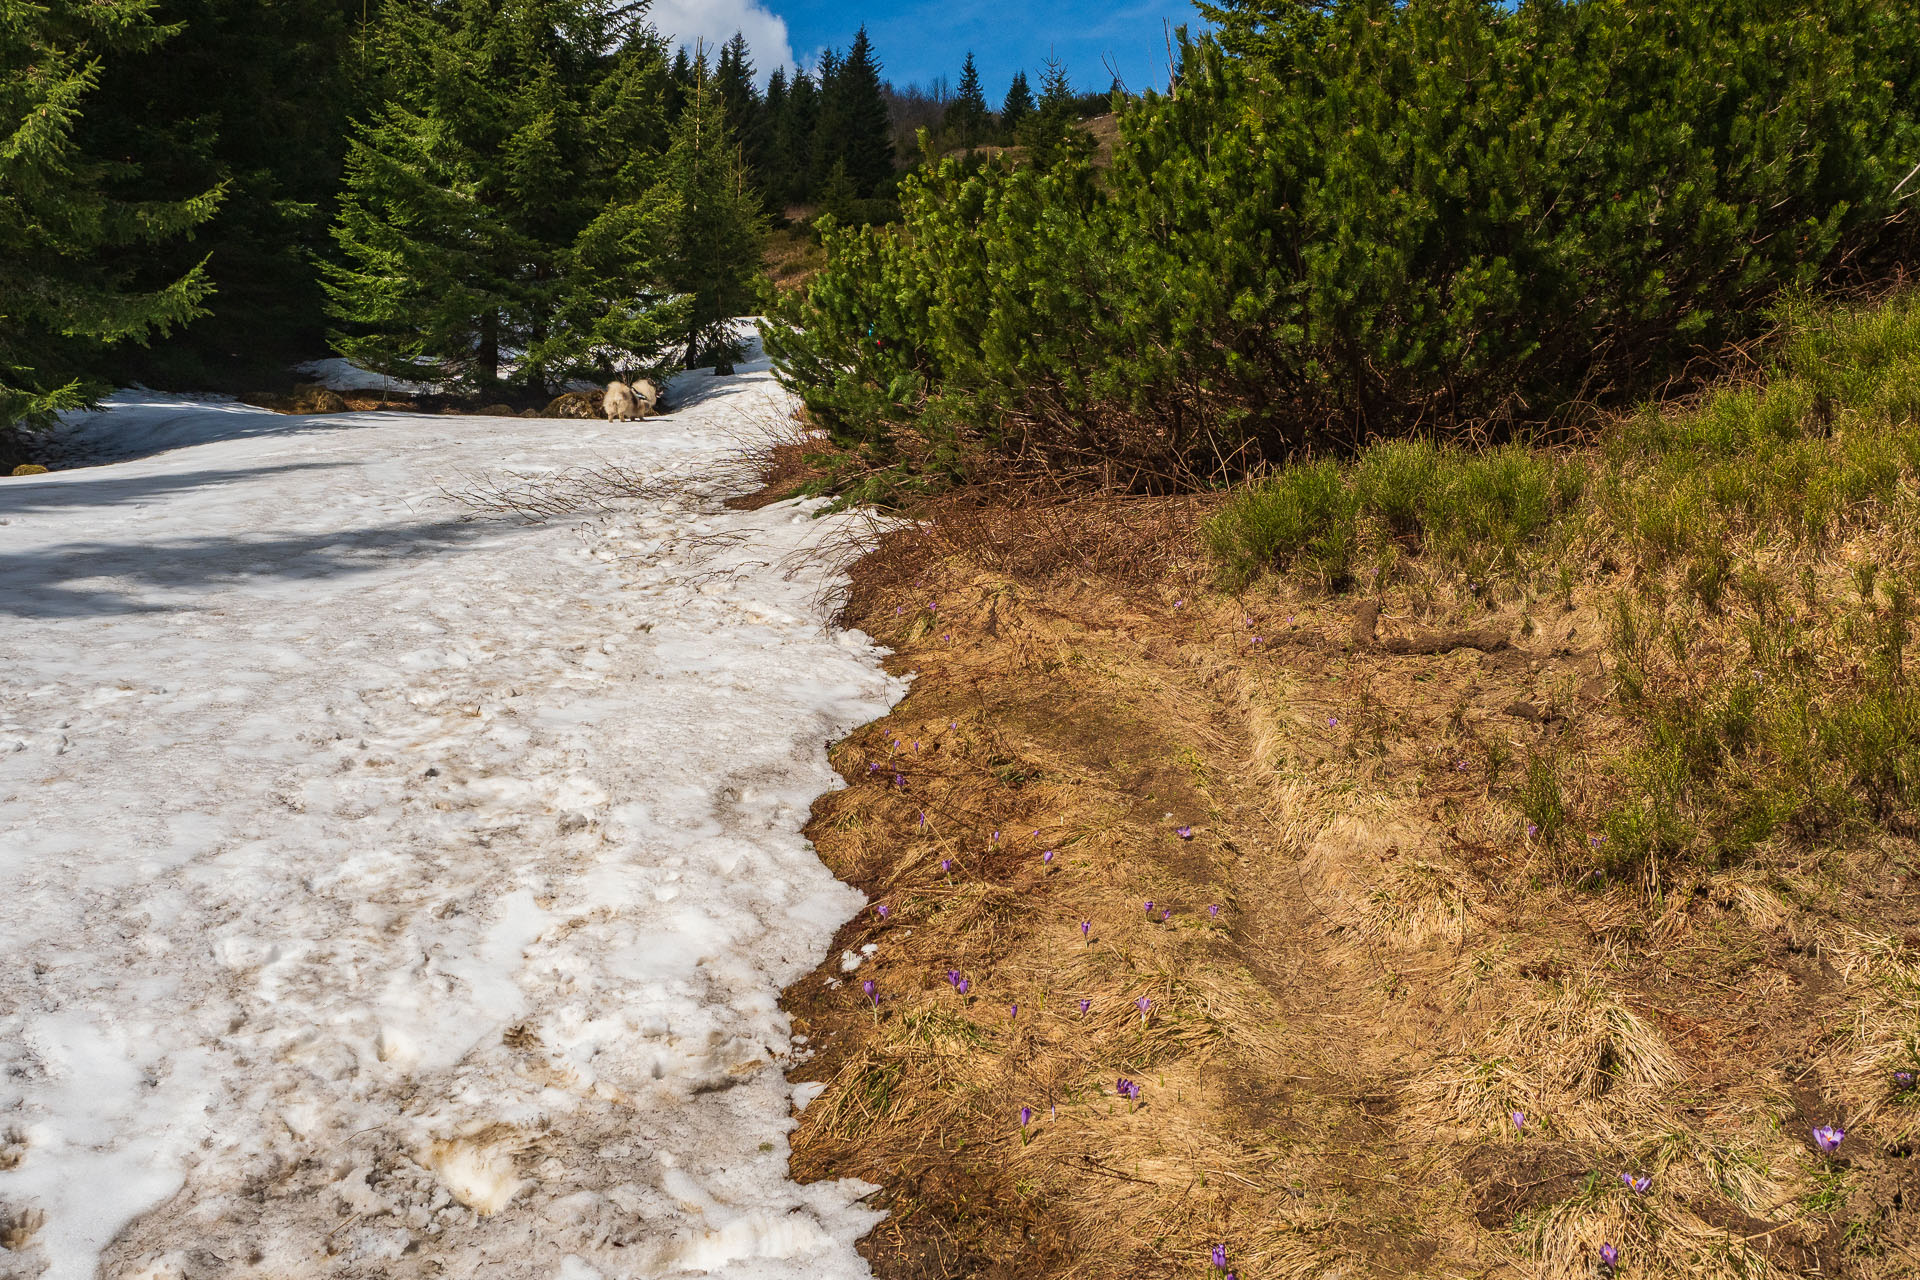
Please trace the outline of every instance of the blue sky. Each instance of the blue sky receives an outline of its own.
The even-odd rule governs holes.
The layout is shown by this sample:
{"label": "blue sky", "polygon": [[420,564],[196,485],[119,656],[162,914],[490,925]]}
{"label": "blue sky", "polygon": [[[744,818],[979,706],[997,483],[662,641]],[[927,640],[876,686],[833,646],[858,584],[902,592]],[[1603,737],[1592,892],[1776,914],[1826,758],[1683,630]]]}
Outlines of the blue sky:
{"label": "blue sky", "polygon": [[1105,89],[1110,77],[1102,58],[1112,62],[1130,88],[1164,87],[1166,76],[1164,21],[1198,27],[1198,17],[1184,0],[1038,0],[1021,5],[979,0],[655,0],[654,21],[664,31],[688,43],[702,37],[712,44],[741,29],[747,37],[762,76],[787,57],[810,66],[823,47],[845,48],[860,25],[867,25],[883,65],[883,74],[897,84],[926,83],[942,75],[955,82],[966,51],[975,52],[990,102],[996,107],[1014,71],[1025,68],[1032,77],[1051,51],[1066,63],[1077,88]]}

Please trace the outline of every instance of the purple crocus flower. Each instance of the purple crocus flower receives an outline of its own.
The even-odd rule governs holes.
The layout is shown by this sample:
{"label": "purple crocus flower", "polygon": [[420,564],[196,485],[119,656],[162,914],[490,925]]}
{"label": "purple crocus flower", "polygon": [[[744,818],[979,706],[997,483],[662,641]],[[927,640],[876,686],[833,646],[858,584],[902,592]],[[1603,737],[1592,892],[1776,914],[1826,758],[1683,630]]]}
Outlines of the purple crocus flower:
{"label": "purple crocus flower", "polygon": [[1140,1096],[1141,1088],[1137,1083],[1124,1077],[1117,1079],[1116,1088],[1118,1095],[1131,1101],[1137,1101]]}
{"label": "purple crocus flower", "polygon": [[1144,1018],[1148,1014],[1152,1006],[1152,1002],[1150,998],[1143,996],[1136,1001],[1136,1006]]}
{"label": "purple crocus flower", "polygon": [[1163,922],[1169,922],[1173,913],[1171,908],[1163,910],[1161,918]]}
{"label": "purple crocus flower", "polygon": [[1892,1081],[1895,1090],[1906,1091],[1914,1089],[1916,1082],[1916,1073],[1907,1069],[1893,1072]]}
{"label": "purple crocus flower", "polygon": [[1179,609],[1184,607],[1184,599],[1175,601],[1173,608]]}
{"label": "purple crocus flower", "polygon": [[1812,1136],[1817,1147],[1824,1153],[1830,1155],[1837,1151],[1846,1136],[1844,1129],[1831,1126],[1817,1126],[1812,1131]]}
{"label": "purple crocus flower", "polygon": [[1338,723],[1337,717],[1329,717],[1327,723],[1327,724],[1330,729],[1336,727]]}
{"label": "purple crocus flower", "polygon": [[874,911],[876,915],[879,919],[884,920],[890,915],[890,908],[885,904],[876,904]]}
{"label": "purple crocus flower", "polygon": [[1080,924],[1080,930],[1083,935],[1083,939],[1088,939],[1090,935],[1090,920],[1083,920]]}
{"label": "purple crocus flower", "polygon": [[1523,1111],[1516,1110],[1510,1113],[1510,1117],[1516,1129],[1524,1129],[1526,1122],[1526,1117]]}
{"label": "purple crocus flower", "polygon": [[1054,859],[1056,855],[1056,851],[1048,850],[1043,856],[1043,863],[1050,864]]}
{"label": "purple crocus flower", "polygon": [[1018,1010],[1019,1007],[1017,1003],[1010,1004],[1010,1019],[1017,1018]]}
{"label": "purple crocus flower", "polygon": [[940,864],[943,873],[951,874],[953,866],[953,859],[943,859]]}
{"label": "purple crocus flower", "polygon": [[1537,835],[1539,829],[1536,824],[1529,823],[1527,830],[1528,837],[1532,838]]}
{"label": "purple crocus flower", "polygon": [[1599,1250],[1599,1258],[1603,1267],[1612,1270],[1617,1264],[1619,1255],[1617,1249],[1610,1243],[1603,1243]]}
{"label": "purple crocus flower", "polygon": [[963,977],[955,984],[957,992],[963,995],[967,994],[970,990],[970,980]]}
{"label": "purple crocus flower", "polygon": [[1638,1176],[1625,1172],[1621,1172],[1620,1177],[1624,1185],[1637,1195],[1646,1195],[1650,1189],[1650,1177],[1645,1175]]}
{"label": "purple crocus flower", "polygon": [[1607,837],[1603,834],[1589,834],[1589,841],[1592,848],[1597,849],[1607,841]]}
{"label": "purple crocus flower", "polygon": [[876,1007],[879,1002],[877,992],[877,986],[874,980],[869,979],[863,982],[862,987],[863,991]]}
{"label": "purple crocus flower", "polygon": [[869,772],[876,772],[879,770],[880,766],[878,762],[870,762],[869,767]]}
{"label": "purple crocus flower", "polygon": [[919,814],[918,825],[924,829],[927,824],[927,816],[925,811],[920,811]]}
{"label": "purple crocus flower", "polygon": [[1181,826],[1175,830],[1176,836],[1183,840],[1190,840],[1193,835],[1193,828],[1190,826]]}
{"label": "purple crocus flower", "polygon": [[1088,1013],[1090,1008],[1090,1000],[1082,998],[1079,1002],[1079,1009],[1081,1014],[1084,1015]]}
{"label": "purple crocus flower", "polygon": [[1032,1111],[1030,1107],[1026,1106],[1022,1106],[1020,1110],[1020,1121],[1023,1129],[1031,1123],[1032,1115]]}
{"label": "purple crocus flower", "polygon": [[1224,1244],[1216,1244],[1212,1247],[1211,1256],[1211,1261],[1214,1268],[1224,1271],[1227,1267],[1226,1250]]}
{"label": "purple crocus flower", "polygon": [[1150,900],[1145,903],[1145,911],[1150,916],[1154,909],[1154,903]]}
{"label": "purple crocus flower", "polygon": [[1218,904],[1209,905],[1209,913],[1210,917],[1217,918],[1221,909]]}
{"label": "purple crocus flower", "polygon": [[894,782],[897,787],[905,788],[907,784],[903,775],[896,773],[894,777]]}
{"label": "purple crocus flower", "polygon": [[990,838],[990,843],[998,843],[1000,836],[1000,832],[995,829]]}

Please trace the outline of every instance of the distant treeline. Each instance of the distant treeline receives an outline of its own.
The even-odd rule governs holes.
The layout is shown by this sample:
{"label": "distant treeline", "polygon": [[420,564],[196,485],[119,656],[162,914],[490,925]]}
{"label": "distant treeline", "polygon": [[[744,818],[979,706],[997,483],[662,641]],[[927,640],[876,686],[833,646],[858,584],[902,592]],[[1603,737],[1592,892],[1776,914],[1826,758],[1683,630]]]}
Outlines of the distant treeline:
{"label": "distant treeline", "polygon": [[[956,84],[897,87],[887,80],[864,27],[846,51],[827,50],[816,69],[774,68],[762,91],[749,47],[739,33],[718,50],[711,73],[755,184],[776,214],[792,208],[830,211],[842,222],[882,222],[898,215],[895,195],[900,176],[920,163],[922,136],[935,155],[975,148],[1020,145],[1048,122],[1080,119],[1110,111],[1119,86],[1103,93],[1075,93],[1065,66],[1051,59],[1040,71],[1037,90],[1024,71],[1016,73],[996,109],[990,105],[971,52],[964,57]],[[707,73],[707,51],[679,49],[671,72],[680,95]]]}

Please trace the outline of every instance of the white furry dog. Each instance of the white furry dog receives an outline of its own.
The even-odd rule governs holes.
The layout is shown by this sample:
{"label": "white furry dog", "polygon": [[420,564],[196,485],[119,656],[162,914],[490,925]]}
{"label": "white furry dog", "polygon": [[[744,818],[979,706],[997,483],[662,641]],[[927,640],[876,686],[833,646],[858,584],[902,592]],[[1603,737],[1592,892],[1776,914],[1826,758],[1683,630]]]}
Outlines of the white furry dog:
{"label": "white furry dog", "polygon": [[615,380],[607,388],[601,406],[608,421],[644,420],[649,414],[656,412],[660,397],[659,389],[649,380],[640,380],[630,385],[623,381]]}

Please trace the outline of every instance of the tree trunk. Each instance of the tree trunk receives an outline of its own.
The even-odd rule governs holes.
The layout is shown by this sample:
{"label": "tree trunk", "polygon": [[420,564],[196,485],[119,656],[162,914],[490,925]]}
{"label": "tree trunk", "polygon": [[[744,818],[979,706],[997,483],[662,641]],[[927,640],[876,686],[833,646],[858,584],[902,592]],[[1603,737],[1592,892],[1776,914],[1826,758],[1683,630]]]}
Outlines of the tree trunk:
{"label": "tree trunk", "polygon": [[489,310],[481,317],[479,343],[477,358],[480,385],[483,393],[492,391],[498,380],[499,364],[499,322],[497,312]]}

